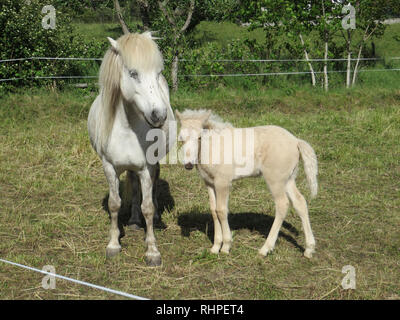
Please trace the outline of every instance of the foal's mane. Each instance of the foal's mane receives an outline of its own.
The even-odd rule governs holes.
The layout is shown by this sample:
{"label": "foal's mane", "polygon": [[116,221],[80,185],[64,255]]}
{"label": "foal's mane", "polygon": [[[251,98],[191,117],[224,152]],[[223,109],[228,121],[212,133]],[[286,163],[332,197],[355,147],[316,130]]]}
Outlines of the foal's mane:
{"label": "foal's mane", "polygon": [[220,117],[214,113],[210,110],[203,109],[195,110],[185,109],[181,114],[181,116],[187,119],[194,118],[200,118],[206,114],[206,113],[211,112],[211,114],[208,120],[204,125],[203,128],[206,129],[218,129],[233,128],[233,125],[230,123],[225,121]]}
{"label": "foal's mane", "polygon": [[123,35],[116,41],[118,46],[118,53],[112,46],[108,49],[102,61],[99,73],[99,79],[101,102],[101,108],[98,121],[97,134],[95,141],[96,148],[104,148],[111,132],[115,117],[116,108],[121,98],[120,82],[123,66],[131,70],[133,69],[144,72],[151,70],[161,71],[163,67],[163,58],[156,44],[153,40],[150,32],[146,32],[141,34],[136,33],[132,34],[131,33]]}

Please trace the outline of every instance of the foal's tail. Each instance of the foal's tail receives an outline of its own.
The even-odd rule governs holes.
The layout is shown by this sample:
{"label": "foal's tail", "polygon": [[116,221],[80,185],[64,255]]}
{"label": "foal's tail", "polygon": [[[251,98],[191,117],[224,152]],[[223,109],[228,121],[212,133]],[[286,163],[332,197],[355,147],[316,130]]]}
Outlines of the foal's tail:
{"label": "foal's tail", "polygon": [[318,169],[317,158],[314,150],[305,140],[298,139],[298,147],[302,158],[304,163],[304,169],[307,179],[311,192],[311,198],[315,198],[317,194],[318,184],[317,179]]}

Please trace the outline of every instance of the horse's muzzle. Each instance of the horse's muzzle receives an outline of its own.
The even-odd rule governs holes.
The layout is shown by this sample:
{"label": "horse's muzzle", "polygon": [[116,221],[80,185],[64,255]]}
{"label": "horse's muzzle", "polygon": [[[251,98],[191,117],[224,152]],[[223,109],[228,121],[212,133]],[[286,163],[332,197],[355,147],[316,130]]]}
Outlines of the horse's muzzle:
{"label": "horse's muzzle", "polygon": [[153,127],[159,128],[160,127],[165,123],[167,116],[167,114],[161,113],[159,111],[155,110],[154,109],[151,113],[150,117],[150,121]]}

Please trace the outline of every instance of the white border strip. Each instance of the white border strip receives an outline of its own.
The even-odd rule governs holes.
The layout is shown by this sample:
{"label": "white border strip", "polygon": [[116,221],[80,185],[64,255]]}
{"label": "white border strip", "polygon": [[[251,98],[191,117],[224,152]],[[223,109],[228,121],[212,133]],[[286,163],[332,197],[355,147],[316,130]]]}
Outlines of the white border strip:
{"label": "white border strip", "polygon": [[93,288],[108,292],[114,294],[120,295],[129,298],[137,300],[149,300],[149,299],[134,295],[120,291],[93,284],[86,282],[74,279],[53,273],[48,272],[31,267],[20,264],[6,260],[0,258],[0,262],[1,262],[26,269],[44,274],[49,275],[68,281],[87,286]]}

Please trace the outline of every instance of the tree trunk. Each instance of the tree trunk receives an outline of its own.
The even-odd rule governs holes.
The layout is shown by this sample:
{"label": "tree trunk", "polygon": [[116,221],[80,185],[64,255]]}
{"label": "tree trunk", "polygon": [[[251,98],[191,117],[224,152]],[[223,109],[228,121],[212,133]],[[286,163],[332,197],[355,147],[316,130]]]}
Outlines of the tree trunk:
{"label": "tree trunk", "polygon": [[307,62],[311,73],[312,84],[315,88],[316,82],[315,75],[311,62],[309,60],[308,52],[307,52],[303,38],[301,34],[299,34],[300,39],[304,50],[305,58]]}
{"label": "tree trunk", "polygon": [[324,87],[325,91],[328,91],[329,80],[328,79],[328,70],[327,66],[328,52],[328,42],[329,41],[325,40],[325,44],[324,61]]}
{"label": "tree trunk", "polygon": [[173,60],[171,70],[172,88],[175,93],[178,89],[178,62],[179,64],[178,52],[175,52]]}
{"label": "tree trunk", "polygon": [[[359,48],[356,65],[354,70],[352,84],[354,86],[356,79],[358,71],[358,67],[361,56],[362,50],[365,43],[366,45],[366,42],[372,35],[376,29],[377,27],[377,25],[374,27],[372,31],[368,34],[368,29],[369,31],[370,26],[368,25],[365,30],[363,38]],[[373,53],[375,57],[375,46],[373,46]]]}
{"label": "tree trunk", "polygon": [[359,62],[360,60],[363,47],[363,43],[361,43],[358,54],[356,64],[354,69],[352,82],[352,86],[354,86],[356,79],[358,71]]}
{"label": "tree trunk", "polygon": [[172,87],[173,91],[177,91],[178,87],[178,71],[179,55],[183,49],[181,45],[180,39],[184,34],[189,26],[191,21],[195,6],[195,0],[190,0],[189,9],[188,7],[187,16],[185,22],[182,27],[178,27],[176,20],[179,16],[179,15],[175,9],[175,13],[171,15],[168,11],[166,7],[168,3],[168,0],[164,0],[163,2],[159,1],[158,2],[159,7],[163,14],[166,19],[168,20],[172,27],[174,36],[172,44],[175,49],[175,51],[171,68]]}
{"label": "tree trunk", "polygon": [[350,88],[351,80],[351,49],[350,44],[351,46],[351,34],[349,28],[347,31],[348,35],[347,40],[347,60],[346,79],[346,88]]}
{"label": "tree trunk", "polygon": [[114,6],[117,13],[118,19],[121,26],[124,34],[126,34],[130,33],[130,32],[123,18],[120,6],[118,0],[114,0]]}
{"label": "tree trunk", "polygon": [[324,61],[324,72],[323,70],[324,76],[324,87],[325,91],[328,91],[328,72],[327,68],[328,50],[328,42],[329,36],[328,31],[326,25],[327,22],[325,13],[325,9],[324,0],[321,0],[322,5],[323,17],[325,26],[324,27],[324,31],[323,35],[325,44]]}

